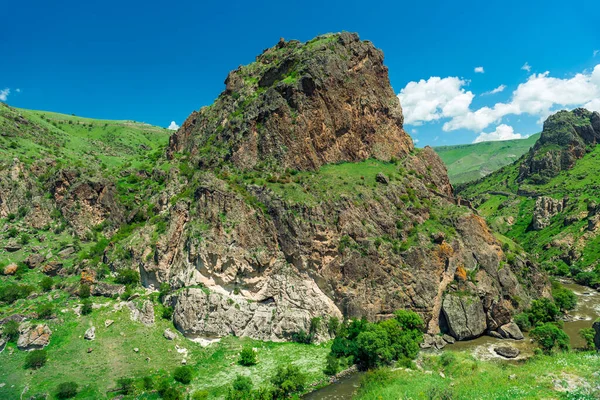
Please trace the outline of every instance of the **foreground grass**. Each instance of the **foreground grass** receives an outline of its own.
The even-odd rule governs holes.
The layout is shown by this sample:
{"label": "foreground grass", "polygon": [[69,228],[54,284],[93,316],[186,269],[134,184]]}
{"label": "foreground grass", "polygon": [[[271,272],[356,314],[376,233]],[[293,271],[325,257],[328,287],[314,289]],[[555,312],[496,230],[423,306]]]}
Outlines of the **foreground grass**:
{"label": "foreground grass", "polygon": [[451,362],[444,366],[439,356],[424,354],[421,359],[423,370],[384,369],[368,373],[363,380],[357,398],[361,400],[402,399],[557,399],[596,399],[600,394],[600,357],[594,352],[574,352],[537,356],[522,363],[515,363],[504,361],[479,361],[466,352],[459,352]]}

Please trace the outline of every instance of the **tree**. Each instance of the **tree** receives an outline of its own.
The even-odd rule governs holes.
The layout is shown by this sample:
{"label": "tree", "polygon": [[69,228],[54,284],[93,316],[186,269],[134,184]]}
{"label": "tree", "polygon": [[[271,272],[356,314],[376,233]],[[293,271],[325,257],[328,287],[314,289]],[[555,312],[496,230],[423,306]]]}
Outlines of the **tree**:
{"label": "tree", "polygon": [[115,279],[116,282],[121,284],[130,285],[136,285],[139,281],[139,275],[135,270],[129,269],[122,269],[120,270],[119,270]]}
{"label": "tree", "polygon": [[407,330],[411,330],[422,331],[424,328],[424,322],[420,316],[416,313],[412,311],[406,310],[399,310],[395,312],[395,318],[403,329]]}
{"label": "tree", "polygon": [[569,350],[569,336],[561,329],[552,323],[545,323],[535,327],[535,328],[530,331],[530,335],[546,353],[550,353],[556,349],[563,350]]}
{"label": "tree", "polygon": [[251,379],[245,376],[237,375],[236,379],[233,382],[226,395],[226,400],[246,400],[252,398],[252,391],[253,385]]}
{"label": "tree", "polygon": [[51,317],[53,312],[53,306],[49,303],[43,303],[38,306],[36,311],[38,315],[38,318],[43,319],[47,319]]}
{"label": "tree", "polygon": [[339,360],[334,354],[330,353],[327,356],[326,360],[326,364],[325,368],[323,372],[327,375],[332,376],[337,374],[339,370]]}
{"label": "tree", "polygon": [[271,380],[274,387],[273,398],[286,398],[294,393],[303,391],[306,383],[306,376],[300,371],[299,367],[292,365],[288,365],[287,367],[279,366],[275,375]]}
{"label": "tree", "polygon": [[240,356],[239,363],[244,366],[252,366],[256,364],[257,362],[257,358],[256,353],[252,347],[250,346],[245,346],[242,350],[240,354]]}
{"label": "tree", "polygon": [[41,280],[40,282],[40,286],[42,289],[42,290],[46,292],[51,291],[53,286],[54,282],[52,278],[48,276],[44,276]]}
{"label": "tree", "polygon": [[90,286],[87,284],[80,284],[79,289],[79,296],[81,299],[85,299],[90,297]]}
{"label": "tree", "polygon": [[528,331],[531,327],[531,320],[529,314],[523,312],[518,314],[514,316],[514,321],[522,331]]}
{"label": "tree", "polygon": [[370,324],[365,332],[360,333],[356,339],[358,349],[357,354],[357,362],[361,369],[369,369],[385,365],[391,363],[395,357],[395,350],[391,345],[390,339],[386,329],[376,324]]}
{"label": "tree", "polygon": [[552,292],[553,297],[557,306],[563,311],[571,310],[575,308],[577,304],[577,297],[573,291],[563,287],[558,287],[560,288],[553,289]]}
{"label": "tree", "polygon": [[532,325],[536,325],[539,323],[544,323],[556,321],[560,311],[559,309],[553,301],[547,298],[540,298],[532,302],[531,307],[528,313],[531,319]]}
{"label": "tree", "polygon": [[4,325],[3,331],[3,335],[7,336],[8,341],[13,341],[17,339],[19,335],[19,323],[13,320],[8,320]]}
{"label": "tree", "polygon": [[57,387],[56,397],[59,399],[66,399],[74,397],[77,393],[78,387],[77,383],[73,382],[64,382],[60,384]]}
{"label": "tree", "polygon": [[173,375],[175,380],[179,382],[184,384],[188,384],[191,382],[192,378],[192,369],[188,366],[182,366],[177,368],[176,368]]}
{"label": "tree", "polygon": [[586,349],[591,350],[595,348],[594,340],[595,334],[595,330],[592,328],[584,328],[579,330],[579,335],[585,340],[586,344]]}
{"label": "tree", "polygon": [[87,298],[88,299],[84,299],[81,303],[81,314],[83,315],[87,315],[91,313],[93,309],[92,303],[91,299]]}
{"label": "tree", "polygon": [[25,362],[25,368],[36,369],[40,368],[46,364],[47,360],[47,354],[46,350],[33,350],[26,355]]}

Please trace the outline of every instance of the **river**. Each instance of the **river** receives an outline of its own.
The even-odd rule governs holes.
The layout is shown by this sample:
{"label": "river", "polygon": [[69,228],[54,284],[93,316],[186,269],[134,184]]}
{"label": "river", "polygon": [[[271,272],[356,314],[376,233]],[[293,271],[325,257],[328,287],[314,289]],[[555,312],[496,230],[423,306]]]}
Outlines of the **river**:
{"label": "river", "polygon": [[[600,316],[600,293],[590,288],[567,281],[563,281],[563,286],[574,291],[578,299],[577,307],[569,313],[564,324],[564,330],[569,335],[572,348],[583,347],[585,343],[578,333],[581,328],[591,327],[593,322]],[[445,349],[452,351],[470,351],[478,358],[484,360],[495,358],[503,359],[493,351],[493,347],[502,344],[509,344],[519,349],[521,353],[516,360],[527,358],[533,355],[534,346],[525,333],[525,339],[519,341],[493,338],[489,336],[482,336],[473,340],[457,342],[452,345],[448,345]],[[357,391],[363,373],[359,372],[343,378],[337,382],[304,396],[304,400],[350,400]]]}

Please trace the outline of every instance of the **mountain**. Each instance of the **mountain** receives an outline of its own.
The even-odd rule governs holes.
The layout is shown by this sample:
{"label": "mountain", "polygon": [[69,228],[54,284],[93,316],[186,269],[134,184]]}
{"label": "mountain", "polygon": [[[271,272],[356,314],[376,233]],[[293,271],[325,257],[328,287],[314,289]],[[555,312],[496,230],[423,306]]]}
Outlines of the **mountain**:
{"label": "mountain", "polygon": [[460,195],[469,198],[493,228],[520,244],[552,273],[572,276],[582,283],[594,286],[600,284],[600,271],[597,267],[599,238],[597,232],[599,218],[600,187],[598,180],[600,169],[597,159],[600,149],[597,144],[600,133],[600,113],[577,109],[570,112],[560,111],[547,119],[540,137],[534,146],[517,161],[461,189]]}
{"label": "mountain", "polygon": [[493,141],[470,144],[434,147],[434,149],[443,161],[447,167],[450,180],[453,184],[460,184],[476,180],[493,172],[517,160],[533,146],[540,136],[540,134],[534,134],[525,139],[521,139],[501,141]]}

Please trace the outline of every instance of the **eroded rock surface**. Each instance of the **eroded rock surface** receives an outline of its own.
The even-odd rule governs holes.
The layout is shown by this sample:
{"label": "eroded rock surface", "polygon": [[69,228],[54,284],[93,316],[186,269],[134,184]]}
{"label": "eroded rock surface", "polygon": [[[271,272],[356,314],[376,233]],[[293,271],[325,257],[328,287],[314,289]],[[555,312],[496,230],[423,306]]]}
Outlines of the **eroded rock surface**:
{"label": "eroded rock surface", "polygon": [[451,335],[459,340],[471,339],[480,336],[486,330],[486,318],[482,303],[478,297],[474,295],[454,294],[448,294],[444,299],[443,306],[443,310]]}
{"label": "eroded rock surface", "polygon": [[46,324],[32,325],[28,322],[21,324],[19,336],[17,343],[19,349],[28,351],[32,350],[41,349],[47,346],[49,343],[52,332]]}

